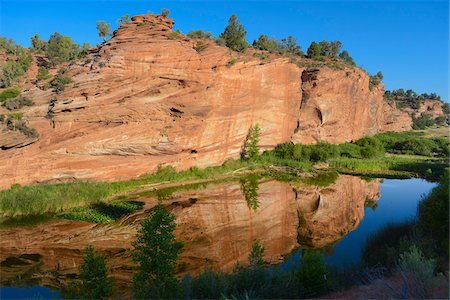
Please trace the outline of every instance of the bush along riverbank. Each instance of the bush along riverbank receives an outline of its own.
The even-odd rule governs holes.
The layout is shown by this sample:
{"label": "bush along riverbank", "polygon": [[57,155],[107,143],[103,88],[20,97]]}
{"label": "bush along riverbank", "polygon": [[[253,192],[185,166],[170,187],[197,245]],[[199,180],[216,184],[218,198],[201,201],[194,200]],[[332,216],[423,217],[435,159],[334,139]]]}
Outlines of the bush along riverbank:
{"label": "bush along riverbank", "polygon": [[[448,163],[449,140],[441,138],[427,138],[421,132],[386,133],[339,145],[320,143],[313,145],[306,145],[287,143],[279,145],[273,150],[260,154],[257,146],[259,138],[257,129],[255,134],[249,135],[252,140],[245,142],[243,154],[241,160],[230,160],[219,166],[202,169],[194,167],[177,173],[172,166],[161,166],[156,173],[142,176],[134,180],[111,182],[99,182],[91,181],[23,186],[15,184],[8,190],[0,191],[0,217],[24,216],[51,213],[60,213],[71,209],[83,207],[88,208],[96,207],[138,189],[151,185],[172,183],[177,184],[192,180],[209,181],[221,178],[234,177],[248,173],[260,173],[277,178],[294,178],[303,172],[317,173],[316,167],[318,163],[326,163],[324,169],[334,170],[340,173],[376,177],[384,177],[405,178],[414,176],[434,180],[440,177]],[[92,219],[99,219],[93,215]]]}

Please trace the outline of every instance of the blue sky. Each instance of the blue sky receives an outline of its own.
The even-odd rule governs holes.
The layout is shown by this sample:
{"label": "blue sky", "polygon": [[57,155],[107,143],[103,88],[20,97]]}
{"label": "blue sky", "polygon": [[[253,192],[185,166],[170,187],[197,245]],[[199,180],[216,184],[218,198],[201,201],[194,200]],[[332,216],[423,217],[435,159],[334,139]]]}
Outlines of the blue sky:
{"label": "blue sky", "polygon": [[372,74],[382,70],[384,77],[384,83],[388,89],[411,88],[418,92],[436,92],[448,101],[449,97],[449,5],[447,0],[437,1],[280,1],[165,1],[137,0],[133,1],[117,0],[108,1],[104,0],[49,0],[45,1],[29,0],[1,0],[0,13],[1,20],[0,35],[8,37],[25,46],[29,46],[31,36],[37,33],[43,38],[48,39],[49,35],[55,31],[70,36],[78,43],[89,42],[94,45],[102,41],[97,35],[95,24],[96,20],[106,20],[114,28],[118,27],[117,19],[124,14],[136,15],[148,12],[160,12],[162,8],[168,8],[175,21],[175,27],[186,33],[192,29],[202,29],[217,35],[221,33],[231,13],[236,13],[248,32],[247,38],[250,43],[262,33],[279,38],[291,35],[297,36],[299,43],[305,52],[312,40],[340,40],[358,64]]}

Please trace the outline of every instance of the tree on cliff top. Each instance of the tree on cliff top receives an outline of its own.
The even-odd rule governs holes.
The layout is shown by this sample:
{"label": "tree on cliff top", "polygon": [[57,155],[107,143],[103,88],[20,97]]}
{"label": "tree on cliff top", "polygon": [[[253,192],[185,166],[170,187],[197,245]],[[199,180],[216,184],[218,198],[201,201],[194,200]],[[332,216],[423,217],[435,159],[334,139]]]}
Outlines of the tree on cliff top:
{"label": "tree on cliff top", "polygon": [[319,57],[321,53],[319,45],[314,40],[309,47],[307,51],[307,56],[310,58],[314,58],[312,59]]}
{"label": "tree on cliff top", "polygon": [[248,46],[248,44],[245,38],[247,33],[243,26],[240,22],[235,14],[233,14],[228,21],[228,25],[225,29],[223,33],[219,36],[219,40],[223,40],[226,46],[233,50],[237,51],[241,51],[245,50]]}
{"label": "tree on cliff top", "polygon": [[170,12],[169,10],[164,8],[165,9],[162,9],[161,15],[166,18],[169,17]]}
{"label": "tree on cliff top", "polygon": [[108,36],[111,36],[110,24],[105,22],[106,21],[97,21],[96,23],[96,27],[98,31],[98,35],[105,41]]}

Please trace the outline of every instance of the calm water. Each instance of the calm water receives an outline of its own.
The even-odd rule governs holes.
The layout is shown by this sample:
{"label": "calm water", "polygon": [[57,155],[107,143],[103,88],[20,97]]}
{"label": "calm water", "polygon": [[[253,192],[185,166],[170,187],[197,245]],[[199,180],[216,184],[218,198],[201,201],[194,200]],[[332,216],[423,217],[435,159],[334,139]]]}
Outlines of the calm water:
{"label": "calm water", "polygon": [[[332,246],[331,255],[325,255],[325,261],[329,264],[340,267],[357,264],[361,261],[363,248],[368,237],[380,230],[390,223],[402,223],[416,217],[418,204],[422,198],[430,192],[437,184],[421,179],[413,178],[411,179],[384,179],[380,186],[380,192],[381,196],[377,202],[377,206],[373,208],[365,208],[364,213],[364,218],[359,225],[357,229],[351,232],[342,240]],[[286,262],[287,266],[298,263],[301,252],[301,248],[288,258]]]}
{"label": "calm water", "polygon": [[[266,260],[288,267],[298,263],[302,248],[324,248],[328,265],[342,266],[359,263],[367,237],[379,230],[389,223],[399,223],[415,218],[418,203],[436,184],[420,179],[394,180],[390,179],[366,181],[353,176],[340,176],[335,184],[325,187],[308,186],[303,184],[279,182],[269,179],[212,184],[195,189],[185,189],[162,192],[168,208],[177,216],[177,229],[174,235],[186,245],[180,257],[180,273],[200,273],[207,267],[229,271],[238,261],[245,263],[254,240],[259,240],[266,249]],[[3,229],[0,243],[1,265],[1,299],[60,299],[60,293],[41,286],[50,286],[57,290],[59,282],[69,283],[77,272],[81,259],[82,250],[88,243],[107,257],[110,272],[116,276],[115,280],[118,289],[129,286],[132,276],[129,266],[131,262],[130,250],[136,228],[157,200],[154,195],[139,195],[137,200],[145,202],[144,210],[126,218],[118,225],[94,225],[80,222],[58,221],[20,228]],[[29,288],[4,287],[18,284]]]}

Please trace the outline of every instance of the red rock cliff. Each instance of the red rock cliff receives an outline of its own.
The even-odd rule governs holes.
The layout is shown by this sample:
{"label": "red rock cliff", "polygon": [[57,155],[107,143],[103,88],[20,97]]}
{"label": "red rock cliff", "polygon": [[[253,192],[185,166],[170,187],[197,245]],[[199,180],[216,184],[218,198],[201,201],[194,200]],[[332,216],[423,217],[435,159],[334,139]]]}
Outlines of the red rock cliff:
{"label": "red rock cliff", "polygon": [[[286,141],[309,143],[324,141],[338,143],[353,140],[382,131],[410,129],[411,121],[409,116],[383,101],[383,87],[379,86],[370,91],[368,87],[369,75],[357,68],[334,70],[327,67],[315,68],[308,67],[308,60],[304,59],[304,67],[300,67],[286,58],[272,55],[265,60],[255,57],[253,49],[244,54],[233,53],[211,41],[203,41],[208,47],[199,53],[194,48],[197,42],[182,35],[175,37],[172,31],[173,20],[159,16],[142,15],[134,17],[132,23],[124,24],[114,33],[113,38],[95,50],[85,59],[69,65],[66,72],[75,81],[60,95],[34,87],[22,94],[34,100],[35,105],[23,111],[29,126],[36,129],[40,136],[38,141],[25,147],[27,140],[15,143],[5,128],[0,128],[0,188],[8,188],[12,183],[31,184],[41,182],[82,179],[113,180],[132,178],[155,170],[159,163],[170,164],[180,168],[219,164],[231,157],[238,157],[249,128],[257,122],[261,128],[261,147],[266,150]],[[232,58],[238,59],[234,65],[228,66]],[[53,120],[45,118],[49,110]],[[56,98],[54,106],[49,102]]]}

